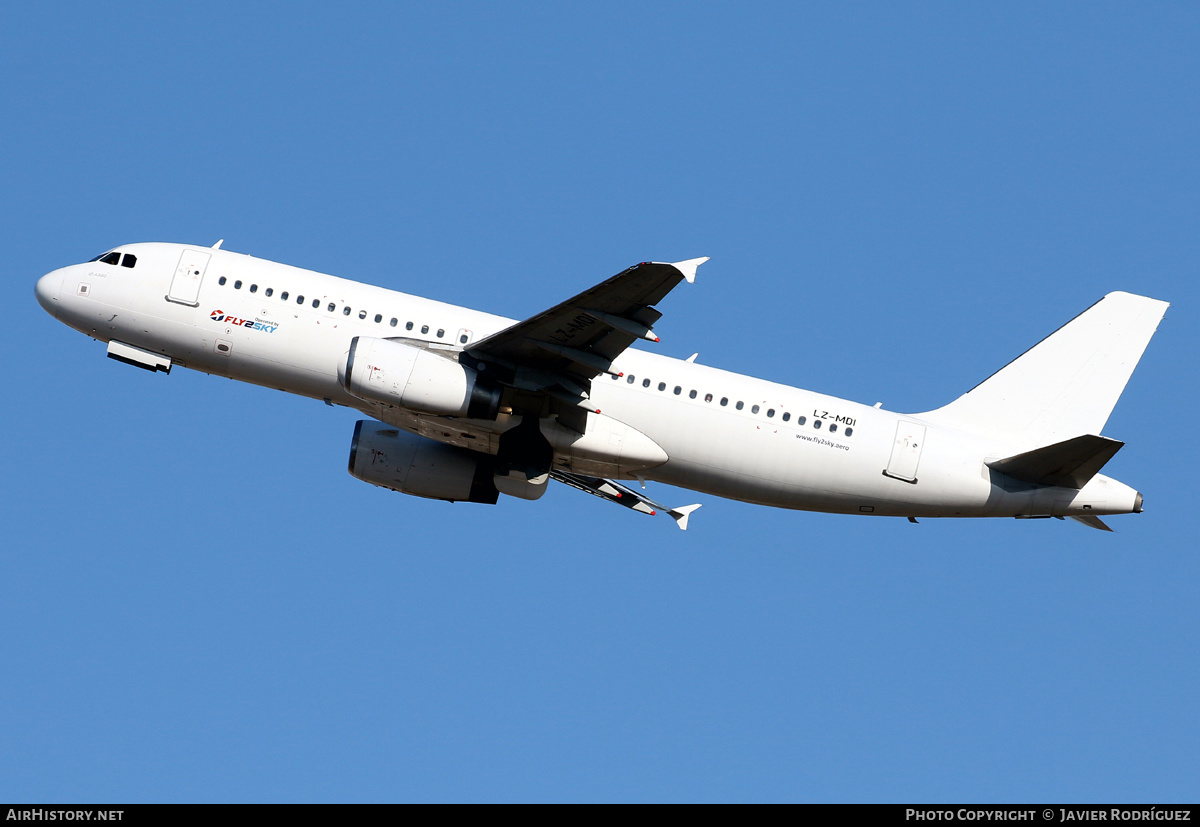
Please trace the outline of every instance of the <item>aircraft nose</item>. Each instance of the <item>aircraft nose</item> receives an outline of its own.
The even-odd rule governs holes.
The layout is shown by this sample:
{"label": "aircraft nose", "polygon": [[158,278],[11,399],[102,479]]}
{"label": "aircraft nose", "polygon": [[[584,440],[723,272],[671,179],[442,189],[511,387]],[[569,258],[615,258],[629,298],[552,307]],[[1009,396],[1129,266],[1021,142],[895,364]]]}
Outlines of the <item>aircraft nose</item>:
{"label": "aircraft nose", "polygon": [[63,279],[63,273],[59,270],[42,276],[36,283],[35,292],[37,300],[44,310],[53,316],[57,318],[58,302],[58,295]]}

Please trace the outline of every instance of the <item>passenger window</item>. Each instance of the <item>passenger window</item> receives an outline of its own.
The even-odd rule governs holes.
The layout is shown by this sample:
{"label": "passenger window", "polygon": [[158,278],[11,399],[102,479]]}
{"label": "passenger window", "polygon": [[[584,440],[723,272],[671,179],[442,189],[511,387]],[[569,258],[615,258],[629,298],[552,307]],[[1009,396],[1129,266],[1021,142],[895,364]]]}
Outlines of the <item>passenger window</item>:
{"label": "passenger window", "polygon": [[844,436],[848,437],[852,436],[853,432],[853,428],[851,427],[847,427],[844,432]]}
{"label": "passenger window", "polygon": [[116,252],[112,252],[100,258],[100,262],[105,264],[116,265],[119,263],[121,254]]}
{"label": "passenger window", "polygon": [[264,292],[266,297],[271,297],[273,294],[273,288],[267,288]]}
{"label": "passenger window", "polygon": [[296,301],[297,305],[302,305],[304,302],[304,296],[302,295],[298,295]]}
{"label": "passenger window", "polygon": [[428,334],[429,330],[429,326],[424,324],[421,328],[421,333],[424,334]]}
{"label": "passenger window", "polygon": [[242,285],[242,284],[241,280],[238,280],[234,282],[234,289],[241,289]]}
{"label": "passenger window", "polygon": [[218,283],[220,286],[224,286],[227,282],[227,278],[223,276],[218,279]]}
{"label": "passenger window", "polygon": [[127,268],[131,268],[135,267],[137,261],[136,256],[129,254],[124,254],[121,264],[122,266]]}
{"label": "passenger window", "polygon": [[343,309],[343,315],[348,316],[350,315],[352,311],[351,307],[347,305]]}
{"label": "passenger window", "polygon": [[651,380],[647,379],[644,379],[642,384],[644,388],[648,388],[651,384]]}
{"label": "passenger window", "polygon": [[614,374],[610,374],[612,379],[615,381],[617,381],[621,378],[621,374],[613,373]]}
{"label": "passenger window", "polygon": [[282,301],[287,301],[289,295],[288,291],[283,291],[280,295]]}
{"label": "passenger window", "polygon": [[713,399],[713,394],[709,393],[705,395],[705,402],[711,402]]}
{"label": "passenger window", "polygon": [[359,310],[358,317],[360,320],[364,320],[367,316],[367,312],[364,308],[364,310]]}
{"label": "passenger window", "polygon": [[414,323],[410,321],[406,323],[406,330],[410,331],[414,328]]}
{"label": "passenger window", "polygon": [[760,411],[760,406],[756,404],[752,406],[752,413],[756,414]]}
{"label": "passenger window", "polygon": [[681,386],[675,386],[673,392],[676,395],[680,395],[682,390]]}
{"label": "passenger window", "polygon": [[819,430],[822,426],[822,420],[818,419],[815,419],[813,425],[814,423],[814,428]]}
{"label": "passenger window", "polygon": [[336,308],[335,303],[330,302],[327,306],[327,312],[331,313],[335,312]]}
{"label": "passenger window", "polygon": [[312,300],[312,307],[315,309],[319,309],[320,304],[320,300],[319,299],[316,299]]}
{"label": "passenger window", "polygon": [[627,382],[631,384],[635,381],[635,376],[631,374],[627,377]]}
{"label": "passenger window", "polygon": [[790,420],[791,416],[790,412],[784,412],[782,416],[782,421],[786,422]]}
{"label": "passenger window", "polygon": [[666,387],[666,383],[664,382],[660,382],[657,387],[657,388],[660,392],[665,391]]}
{"label": "passenger window", "polygon": [[689,393],[689,398],[694,399],[697,397],[697,391],[693,389]]}
{"label": "passenger window", "polygon": [[836,423],[831,423],[828,430],[832,433],[836,433],[838,429],[838,427]]}
{"label": "passenger window", "polygon": [[249,292],[252,293],[256,293],[258,288],[258,284],[251,284],[249,288]]}
{"label": "passenger window", "polygon": [[723,397],[720,401],[720,405],[723,406],[727,406],[728,402],[729,401],[727,397]]}
{"label": "passenger window", "polygon": [[460,335],[459,340],[461,344],[465,344],[468,342],[468,338],[467,334],[464,334]]}
{"label": "passenger window", "polygon": [[381,323],[383,318],[381,314],[376,314],[374,318],[374,322],[377,323]]}
{"label": "passenger window", "polygon": [[806,424],[806,417],[804,416],[799,416],[797,419],[797,425],[801,426]]}
{"label": "passenger window", "polygon": [[398,324],[398,319],[394,317],[390,319],[390,326],[395,328]]}
{"label": "passenger window", "polygon": [[438,338],[440,338],[444,337],[444,333],[445,333],[444,329],[439,329],[436,334]]}
{"label": "passenger window", "polygon": [[775,409],[768,409],[767,414],[768,418],[773,418],[775,414]]}
{"label": "passenger window", "polygon": [[735,406],[738,411],[743,410],[744,406],[744,402],[742,401],[738,401]]}

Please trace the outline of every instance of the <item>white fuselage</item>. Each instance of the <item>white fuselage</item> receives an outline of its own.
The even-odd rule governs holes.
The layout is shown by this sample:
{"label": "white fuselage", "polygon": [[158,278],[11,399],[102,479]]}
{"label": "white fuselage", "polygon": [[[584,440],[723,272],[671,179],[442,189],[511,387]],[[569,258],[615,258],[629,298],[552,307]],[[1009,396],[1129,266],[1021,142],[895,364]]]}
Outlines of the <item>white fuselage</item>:
{"label": "white fuselage", "polygon": [[[900,516],[1049,516],[1127,513],[1136,510],[1134,489],[1098,474],[1081,489],[998,484],[984,462],[1036,447],[937,425],[932,421],[630,348],[612,364],[619,377],[599,376],[592,384],[589,406],[659,445],[668,459],[655,467],[619,469],[624,478],[640,477],[742,501],[795,509]],[[514,424],[503,414],[494,422],[423,415],[366,402],[349,394],[339,381],[338,370],[354,337],[401,337],[458,349],[512,325],[514,320],[223,250],[163,243],[120,246],[116,252],[136,256],[135,267],[94,262],[66,267],[44,276],[36,287],[39,301],[58,320],[102,342],[115,341],[170,358],[174,364],[343,405],[439,441],[495,454],[499,434]],[[567,448],[555,455],[557,465],[583,474],[604,470],[594,454],[576,457]],[[191,288],[180,280],[186,254],[193,255],[201,273]]]}

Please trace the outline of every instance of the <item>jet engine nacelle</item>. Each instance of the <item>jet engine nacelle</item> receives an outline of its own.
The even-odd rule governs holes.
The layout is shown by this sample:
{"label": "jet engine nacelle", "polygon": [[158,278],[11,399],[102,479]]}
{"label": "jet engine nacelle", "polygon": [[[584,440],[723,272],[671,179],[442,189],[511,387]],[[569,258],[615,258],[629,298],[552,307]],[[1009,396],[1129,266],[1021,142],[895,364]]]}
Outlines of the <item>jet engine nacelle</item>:
{"label": "jet engine nacelle", "polygon": [[496,418],[500,400],[500,389],[480,382],[476,371],[438,353],[401,342],[371,337],[355,337],[343,363],[339,366],[338,379],[345,389],[357,398],[401,407],[418,412],[492,420]]}
{"label": "jet engine nacelle", "polygon": [[433,499],[496,504],[499,494],[493,480],[493,464],[489,456],[446,445],[375,422],[363,420],[356,423],[349,461],[349,471],[352,476],[369,483],[403,493]]}

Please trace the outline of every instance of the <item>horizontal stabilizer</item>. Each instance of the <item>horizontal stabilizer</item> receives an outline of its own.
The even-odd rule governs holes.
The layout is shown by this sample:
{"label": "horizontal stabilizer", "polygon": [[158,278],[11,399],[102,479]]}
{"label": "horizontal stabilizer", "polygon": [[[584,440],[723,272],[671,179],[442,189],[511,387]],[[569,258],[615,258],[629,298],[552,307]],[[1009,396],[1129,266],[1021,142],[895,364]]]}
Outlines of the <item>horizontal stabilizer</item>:
{"label": "horizontal stabilizer", "polygon": [[1089,527],[1102,531],[1113,532],[1114,530],[1102,521],[1099,517],[1090,515],[1074,515],[1070,518]]}
{"label": "horizontal stabilizer", "polygon": [[1125,443],[1097,435],[1084,435],[1006,458],[985,463],[992,469],[1022,481],[1031,483],[1080,489],[1111,459]]}

